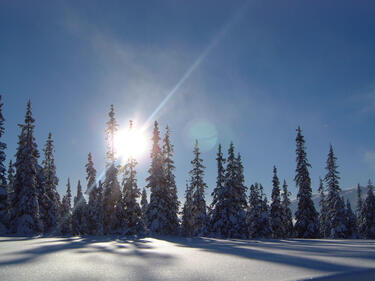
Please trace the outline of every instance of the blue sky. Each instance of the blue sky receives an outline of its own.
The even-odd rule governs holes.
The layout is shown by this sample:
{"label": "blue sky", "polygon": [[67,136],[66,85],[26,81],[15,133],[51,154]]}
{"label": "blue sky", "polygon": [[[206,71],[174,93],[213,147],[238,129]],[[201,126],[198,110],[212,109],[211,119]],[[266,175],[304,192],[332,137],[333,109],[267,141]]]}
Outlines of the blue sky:
{"label": "blue sky", "polygon": [[[277,164],[280,179],[286,179],[294,196],[296,192],[293,180],[295,168],[295,128],[301,124],[307,143],[307,153],[312,166],[311,173],[313,189],[317,189],[319,175],[323,177],[325,164],[330,142],[334,146],[341,172],[341,187],[347,188],[374,178],[375,168],[375,35],[375,4],[370,1],[122,1],[18,1],[2,0],[0,4],[0,92],[3,96],[6,131],[4,139],[8,146],[8,160],[15,154],[19,123],[23,122],[27,100],[31,99],[36,120],[36,139],[41,150],[50,130],[55,140],[57,173],[60,180],[59,191],[64,192],[68,176],[74,185],[85,177],[84,170],[88,152],[92,152],[98,173],[103,170],[105,153],[104,130],[110,104],[114,104],[118,121],[125,128],[131,118],[141,126],[190,69],[189,75],[155,116],[163,130],[167,124],[171,127],[175,151],[176,173],[179,195],[182,199],[191,159],[193,138],[198,138],[201,142],[206,168],[207,196],[214,189],[216,174],[215,152],[219,141],[227,149],[231,139],[243,156],[247,186],[256,181],[263,183],[268,194],[271,190],[272,167]],[[147,152],[138,165],[139,187],[143,187],[150,161]]]}

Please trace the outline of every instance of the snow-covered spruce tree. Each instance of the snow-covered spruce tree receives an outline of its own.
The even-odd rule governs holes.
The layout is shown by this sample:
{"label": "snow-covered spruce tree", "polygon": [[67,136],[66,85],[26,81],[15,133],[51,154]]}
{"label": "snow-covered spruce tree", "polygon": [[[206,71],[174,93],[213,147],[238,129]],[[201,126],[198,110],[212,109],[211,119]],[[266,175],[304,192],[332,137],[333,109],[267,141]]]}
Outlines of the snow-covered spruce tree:
{"label": "snow-covered spruce tree", "polygon": [[47,141],[44,150],[43,171],[45,191],[45,195],[48,199],[46,207],[46,215],[43,220],[44,228],[44,232],[48,233],[55,232],[57,226],[59,213],[60,203],[60,197],[57,191],[58,179],[56,175],[56,170],[53,153],[54,149],[52,137],[51,133],[49,133]]}
{"label": "snow-covered spruce tree", "polygon": [[373,192],[373,186],[370,180],[369,179],[368,186],[368,190],[366,198],[363,203],[362,206],[361,213],[361,217],[360,215],[361,220],[359,223],[359,231],[362,238],[369,239],[375,239],[375,198]]}
{"label": "snow-covered spruce tree", "polygon": [[345,214],[346,218],[346,227],[347,231],[345,236],[350,239],[353,238],[358,238],[357,227],[357,222],[356,217],[351,208],[351,206],[348,198],[346,205],[346,210]]}
{"label": "snow-covered spruce tree", "polygon": [[305,141],[300,126],[297,130],[296,145],[296,155],[297,153],[296,161],[297,163],[295,180],[298,191],[297,195],[298,205],[295,215],[296,222],[294,227],[295,229],[295,233],[298,238],[317,238],[319,235],[319,229],[318,214],[314,206],[312,199],[311,179],[310,178],[308,168],[312,166],[309,164],[305,150]]}
{"label": "snow-covered spruce tree", "polygon": [[[106,155],[107,157],[105,179],[103,183],[103,222],[104,234],[109,234],[113,232],[118,226],[119,222],[116,215],[116,206],[117,204],[121,202],[121,194],[120,185],[117,178],[118,174],[118,170],[115,164],[116,157],[116,153],[115,149],[114,142],[115,135],[118,129],[118,125],[115,117],[114,108],[112,104],[111,106],[109,114],[109,119],[105,132],[107,144],[107,150]],[[122,206],[119,204],[117,214],[121,213]]]}
{"label": "snow-covered spruce tree", "polygon": [[347,230],[346,231],[345,214],[345,204],[340,195],[341,190],[339,186],[339,173],[337,170],[338,167],[336,163],[337,158],[334,154],[332,145],[330,145],[326,169],[327,173],[324,179],[327,185],[327,189],[328,193],[326,200],[327,216],[327,221],[329,229],[329,233],[328,234],[330,238],[345,238]]}
{"label": "snow-covered spruce tree", "polygon": [[191,187],[187,182],[186,186],[185,195],[185,201],[182,212],[182,224],[181,226],[183,235],[189,237],[193,236],[193,226],[192,205],[193,205],[192,198],[192,192]]}
{"label": "snow-covered spruce tree", "polygon": [[217,161],[217,175],[216,186],[211,194],[213,199],[211,205],[210,219],[209,228],[209,232],[211,236],[218,237],[225,237],[227,230],[227,224],[226,222],[228,217],[226,213],[224,206],[226,199],[224,187],[225,181],[225,171],[224,167],[225,159],[223,158],[222,147],[219,143],[218,149],[216,161]]}
{"label": "snow-covered spruce tree", "polygon": [[70,179],[68,178],[66,194],[63,196],[61,205],[60,210],[60,217],[59,228],[60,232],[64,235],[68,235],[72,233],[72,217],[71,198],[72,198],[71,191]]}
{"label": "snow-covered spruce tree", "polygon": [[288,190],[288,186],[285,180],[284,180],[283,184],[282,203],[281,201],[282,211],[282,223],[285,230],[285,237],[288,238],[293,237],[293,226],[292,213],[290,207],[291,202],[289,198],[290,194],[291,195],[289,191]]}
{"label": "snow-covered spruce tree", "polygon": [[168,221],[167,232],[169,234],[177,234],[179,230],[179,223],[178,214],[180,202],[179,202],[177,194],[177,189],[176,185],[174,172],[175,168],[173,158],[174,151],[174,147],[170,141],[170,130],[167,125],[165,136],[163,140],[163,156],[164,172],[168,193],[168,206],[167,211],[168,209],[167,217]]}
{"label": "snow-covered spruce tree", "polygon": [[5,153],[6,145],[4,142],[1,142],[2,137],[4,133],[4,122],[5,120],[2,113],[2,107],[3,105],[2,100],[2,96],[0,95],[0,234],[7,233],[9,225],[8,202],[8,191],[6,177],[6,169],[4,164],[6,157]]}
{"label": "snow-covered spruce tree", "polygon": [[260,220],[259,233],[260,237],[267,238],[271,237],[272,232],[270,224],[270,213],[269,209],[268,200],[266,196],[263,192],[263,187],[260,183],[259,188],[262,200],[260,202],[261,206],[260,210],[261,210],[260,216]]}
{"label": "snow-covered spruce tree", "polygon": [[357,222],[359,223],[361,220],[361,214],[362,206],[363,202],[361,194],[361,188],[359,183],[357,186],[357,206],[356,210]]}
{"label": "snow-covered spruce tree", "polygon": [[282,222],[283,222],[282,215],[283,217],[283,212],[281,203],[280,190],[280,182],[277,175],[277,169],[275,165],[273,168],[273,177],[272,182],[273,186],[271,198],[272,198],[271,206],[270,211],[270,224],[273,238],[284,238],[286,235],[286,231]]}
{"label": "snow-covered spruce tree", "polygon": [[147,193],[145,188],[143,188],[141,196],[141,205],[142,217],[144,224],[145,228],[147,224],[146,213],[148,206]]}
{"label": "snow-covered spruce tree", "polygon": [[164,176],[163,155],[159,145],[160,139],[160,134],[157,121],[155,121],[154,126],[152,141],[153,141],[153,145],[151,153],[151,166],[148,171],[150,176],[146,179],[147,183],[147,187],[150,188],[150,200],[147,211],[147,225],[148,231],[152,234],[167,234],[168,224],[168,193],[165,175]]}
{"label": "snow-covered spruce tree", "polygon": [[87,204],[82,191],[82,187],[80,181],[78,181],[77,190],[77,194],[74,198],[74,202],[72,214],[72,231],[73,235],[80,235],[87,234],[88,225],[87,224]]}
{"label": "snow-covered spruce tree", "polygon": [[247,219],[248,223],[249,231],[249,238],[258,238],[263,237],[261,238],[269,237],[271,231],[269,223],[269,219],[267,201],[263,194],[263,188],[261,184],[256,183],[250,186],[250,190],[249,203]]}
{"label": "snow-covered spruce tree", "polygon": [[142,217],[142,211],[137,201],[140,196],[140,191],[137,185],[136,172],[135,168],[137,164],[137,162],[134,158],[130,158],[124,168],[124,173],[122,182],[123,190],[123,203],[125,214],[125,235],[141,235],[145,233],[145,228],[144,223]]}
{"label": "snow-covered spruce tree", "polygon": [[102,205],[103,203],[101,197],[98,185],[96,182],[96,168],[95,170],[91,152],[88,155],[88,161],[85,166],[86,170],[86,174],[87,186],[86,193],[89,197],[87,208],[87,213],[88,215],[87,220],[88,230],[87,228],[88,234],[95,235],[103,235],[103,209]]}
{"label": "snow-covered spruce tree", "polygon": [[15,233],[28,235],[35,234],[42,232],[42,223],[40,219],[38,196],[39,192],[38,189],[37,170],[38,164],[37,159],[39,155],[37,149],[34,137],[34,123],[35,121],[32,116],[31,107],[31,102],[29,101],[27,105],[27,109],[25,119],[25,124],[20,125],[21,131],[19,138],[15,164],[16,172],[14,182],[14,189],[15,195],[12,203],[13,207],[11,217],[11,231]]}
{"label": "snow-covered spruce tree", "polygon": [[7,174],[7,179],[8,203],[8,214],[10,215],[12,212],[12,203],[14,199],[14,182],[15,174],[14,166],[12,160],[9,161],[9,162]]}
{"label": "snow-covered spruce tree", "polygon": [[320,199],[319,204],[320,205],[319,222],[320,236],[323,238],[328,237],[330,233],[330,230],[327,218],[327,206],[326,202],[325,193],[324,195],[325,190],[324,186],[323,181],[320,177],[319,179],[319,183],[320,182],[319,186],[318,191],[320,195]]}
{"label": "snow-covered spruce tree", "polygon": [[207,230],[207,218],[205,196],[205,190],[207,186],[203,179],[204,175],[204,170],[205,168],[202,163],[203,161],[200,157],[201,152],[200,152],[197,139],[193,150],[194,158],[191,162],[193,169],[189,172],[190,176],[190,186],[192,194],[192,210],[191,208],[193,222],[192,227],[192,232],[193,236],[200,236],[205,234]]}

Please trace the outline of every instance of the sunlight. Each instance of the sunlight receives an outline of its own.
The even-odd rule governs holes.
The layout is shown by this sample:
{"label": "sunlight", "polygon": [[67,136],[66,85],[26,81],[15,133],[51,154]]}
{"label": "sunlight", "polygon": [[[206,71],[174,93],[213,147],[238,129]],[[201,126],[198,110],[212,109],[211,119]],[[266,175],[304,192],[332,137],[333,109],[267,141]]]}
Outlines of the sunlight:
{"label": "sunlight", "polygon": [[114,144],[117,156],[118,159],[126,160],[131,157],[135,158],[139,157],[148,150],[148,139],[146,135],[142,132],[134,128],[131,120],[129,129],[118,131],[114,138]]}

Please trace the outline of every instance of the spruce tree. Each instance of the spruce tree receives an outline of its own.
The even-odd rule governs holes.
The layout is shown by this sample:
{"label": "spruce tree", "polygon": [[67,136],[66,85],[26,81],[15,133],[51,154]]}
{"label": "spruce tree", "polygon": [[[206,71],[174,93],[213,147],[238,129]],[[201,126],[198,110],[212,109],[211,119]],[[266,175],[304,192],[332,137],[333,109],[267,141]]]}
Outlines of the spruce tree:
{"label": "spruce tree", "polygon": [[167,125],[165,136],[163,140],[163,155],[164,173],[167,187],[168,195],[168,199],[167,218],[168,220],[167,233],[172,234],[177,234],[179,226],[179,220],[177,215],[179,210],[180,203],[178,199],[174,172],[175,168],[173,159],[174,148],[170,141],[170,130]]}
{"label": "spruce tree", "polygon": [[46,207],[46,215],[43,222],[44,224],[44,232],[52,232],[56,231],[59,213],[60,203],[60,197],[57,191],[58,179],[56,175],[56,170],[53,153],[54,149],[52,136],[50,132],[44,149],[43,171],[45,190],[46,194],[45,194],[48,199],[48,203]]}
{"label": "spruce tree", "polygon": [[9,162],[7,174],[7,181],[8,187],[7,185],[8,197],[8,214],[10,215],[12,212],[12,203],[14,199],[14,180],[15,174],[14,166],[12,160],[9,161]]}
{"label": "spruce tree", "polygon": [[283,211],[281,203],[280,192],[280,183],[277,174],[277,170],[276,166],[274,166],[273,171],[273,177],[272,181],[273,185],[272,194],[271,196],[272,198],[270,214],[270,224],[272,232],[272,237],[275,238],[282,238],[286,236],[286,231],[284,227],[283,222],[282,215],[283,217]]}
{"label": "spruce tree", "polygon": [[319,206],[320,204],[319,222],[320,236],[323,238],[328,237],[330,233],[330,230],[327,218],[327,205],[325,195],[325,190],[324,186],[323,181],[320,177],[319,179],[320,183],[318,190],[320,197]]}
{"label": "spruce tree", "polygon": [[193,218],[192,209],[193,205],[192,196],[192,191],[191,187],[187,182],[186,186],[185,195],[185,201],[182,212],[182,234],[185,236],[189,237],[193,236]]}
{"label": "spruce tree", "polygon": [[27,110],[24,124],[20,125],[21,131],[19,138],[15,164],[16,172],[14,182],[14,189],[15,195],[12,203],[13,207],[11,217],[11,230],[16,233],[29,235],[42,232],[42,224],[40,218],[38,196],[39,192],[37,184],[37,170],[38,164],[37,159],[39,155],[37,149],[34,137],[34,123],[35,121],[32,116],[31,107],[31,102],[29,101],[27,105]]}
{"label": "spruce tree", "polygon": [[80,181],[78,181],[77,190],[77,194],[74,198],[74,202],[72,214],[72,231],[73,235],[80,235],[87,234],[87,204],[82,191],[82,187]]}
{"label": "spruce tree", "polygon": [[141,204],[142,218],[145,226],[146,228],[147,223],[146,214],[148,206],[147,193],[145,188],[143,188],[141,198]]}
{"label": "spruce tree", "polygon": [[9,223],[8,206],[9,208],[8,201],[8,188],[6,177],[6,169],[4,164],[6,157],[5,153],[6,145],[4,142],[1,142],[4,132],[4,122],[5,120],[2,113],[2,108],[3,104],[2,101],[2,97],[0,94],[0,234],[8,232]]}
{"label": "spruce tree", "polygon": [[314,206],[312,199],[311,179],[310,178],[308,168],[312,166],[309,164],[305,150],[305,142],[304,138],[302,134],[302,131],[299,126],[297,130],[296,145],[296,155],[297,153],[296,161],[297,163],[295,180],[298,191],[297,195],[298,205],[295,215],[296,222],[294,228],[295,226],[295,232],[298,238],[317,238],[319,235],[319,231],[318,214]]}
{"label": "spruce tree", "polygon": [[224,187],[225,181],[225,171],[224,167],[225,159],[223,158],[222,147],[219,143],[218,149],[216,161],[217,161],[217,175],[216,186],[211,194],[213,199],[211,204],[211,208],[209,229],[210,235],[220,237],[225,237],[227,230],[227,222],[226,218],[229,216],[225,213],[227,209],[224,206],[226,199],[225,191]]}
{"label": "spruce tree", "polygon": [[375,239],[375,198],[373,192],[373,186],[370,180],[369,179],[368,186],[368,190],[366,198],[363,203],[361,211],[361,220],[359,223],[359,230],[362,238],[369,239]]}
{"label": "spruce tree", "polygon": [[293,224],[292,213],[290,209],[290,206],[291,202],[289,198],[290,194],[291,195],[289,191],[288,190],[288,186],[285,180],[284,180],[283,184],[282,203],[281,201],[282,209],[282,223],[285,230],[285,237],[288,238],[293,237]]}
{"label": "spruce tree", "polygon": [[249,205],[247,219],[249,229],[248,233],[250,238],[258,238],[268,236],[270,232],[269,222],[268,220],[269,218],[267,212],[267,205],[264,205],[263,190],[262,192],[263,188],[260,183],[256,183],[250,186]]}
{"label": "spruce tree", "polygon": [[207,218],[206,209],[205,194],[205,190],[207,186],[203,179],[204,175],[204,170],[205,168],[202,163],[203,161],[200,157],[201,152],[200,152],[197,139],[196,140],[193,153],[195,158],[191,162],[193,168],[189,173],[191,178],[190,179],[190,186],[192,194],[192,210],[191,208],[193,222],[192,227],[192,232],[193,236],[200,236],[206,233]]}
{"label": "spruce tree", "polygon": [[361,221],[360,215],[361,217],[362,202],[363,204],[361,193],[361,188],[359,183],[357,186],[357,203],[356,214],[358,223],[360,221]]}
{"label": "spruce tree", "polygon": [[60,220],[59,227],[60,231],[63,235],[67,235],[72,233],[72,217],[71,198],[72,198],[71,191],[70,179],[68,178],[66,195],[65,193],[62,200],[60,214]]}
{"label": "spruce tree", "polygon": [[329,234],[328,232],[330,238],[345,238],[346,233],[345,214],[345,204],[340,195],[341,190],[339,186],[339,173],[337,170],[338,167],[336,163],[337,159],[335,155],[331,144],[328,156],[326,169],[327,173],[324,179],[327,185],[328,193],[326,201],[327,215],[327,221],[329,229]]}
{"label": "spruce tree", "polygon": [[153,141],[153,145],[151,153],[151,166],[148,171],[150,176],[146,179],[147,183],[147,187],[150,188],[150,200],[147,211],[147,227],[151,234],[167,234],[168,225],[168,209],[167,211],[169,197],[168,194],[166,179],[164,172],[163,155],[159,144],[160,140],[160,134],[157,121],[155,121],[154,126],[152,141]]}
{"label": "spruce tree", "polygon": [[349,200],[349,199],[347,200],[345,216],[346,218],[346,229],[347,231],[345,236],[350,239],[351,238],[358,238],[357,227],[357,222],[356,217],[351,208],[351,206]]}
{"label": "spruce tree", "polygon": [[118,124],[115,118],[115,113],[113,103],[110,107],[109,117],[109,121],[106,124],[105,134],[107,145],[106,160],[107,158],[106,166],[110,166],[111,165],[115,162],[116,158],[115,138],[115,136],[118,130]]}
{"label": "spruce tree", "polygon": [[260,237],[267,238],[271,237],[272,232],[270,224],[270,214],[269,209],[268,200],[266,196],[263,192],[263,187],[260,183],[259,188],[261,197],[260,206],[260,218],[259,233]]}

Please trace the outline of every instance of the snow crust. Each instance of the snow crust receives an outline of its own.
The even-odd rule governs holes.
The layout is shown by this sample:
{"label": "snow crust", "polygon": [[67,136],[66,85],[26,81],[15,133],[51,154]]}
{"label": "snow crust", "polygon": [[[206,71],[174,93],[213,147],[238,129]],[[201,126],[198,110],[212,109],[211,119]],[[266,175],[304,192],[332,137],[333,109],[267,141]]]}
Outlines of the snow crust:
{"label": "snow crust", "polygon": [[193,238],[169,237],[130,239],[111,237],[70,237],[48,238],[0,237],[0,280],[28,280],[32,281],[55,280],[63,281],[76,280],[189,280],[300,280],[308,279],[325,280],[375,280],[375,240],[307,240],[299,239],[277,240],[224,240],[208,238]]}

